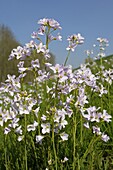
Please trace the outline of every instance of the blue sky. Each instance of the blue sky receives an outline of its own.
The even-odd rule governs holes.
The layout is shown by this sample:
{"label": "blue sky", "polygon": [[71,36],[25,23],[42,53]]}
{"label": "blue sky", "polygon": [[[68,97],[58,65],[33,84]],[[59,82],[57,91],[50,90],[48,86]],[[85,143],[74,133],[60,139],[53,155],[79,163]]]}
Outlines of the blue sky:
{"label": "blue sky", "polygon": [[66,48],[68,44],[66,40],[68,35],[80,33],[85,39],[85,43],[81,46],[77,47],[76,52],[72,53],[68,62],[68,63],[73,65],[74,67],[83,62],[86,56],[87,55],[83,52],[88,49],[91,50],[96,42],[97,37],[107,38],[109,41],[109,46],[106,51],[106,55],[113,54],[113,0],[42,0],[4,0],[0,0],[0,24],[4,24],[10,28],[19,42],[24,45],[26,43],[30,41],[30,37],[32,32],[38,29],[37,21],[42,18],[46,17],[47,18],[53,18],[61,24],[62,28],[60,32],[63,37],[63,41],[61,42],[56,41],[51,43],[50,48],[53,53],[56,57],[56,62],[62,64],[64,61],[67,53]]}

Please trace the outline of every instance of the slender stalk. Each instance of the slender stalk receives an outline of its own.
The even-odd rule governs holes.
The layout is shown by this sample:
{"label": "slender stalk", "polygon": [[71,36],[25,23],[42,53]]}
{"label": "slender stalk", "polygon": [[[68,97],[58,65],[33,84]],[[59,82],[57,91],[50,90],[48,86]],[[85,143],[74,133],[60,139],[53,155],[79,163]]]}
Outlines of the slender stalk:
{"label": "slender stalk", "polygon": [[4,133],[4,148],[5,160],[5,164],[6,170],[8,170],[7,159],[7,153],[6,140],[6,135]]}
{"label": "slender stalk", "polygon": [[[7,137],[5,133],[4,135],[4,130],[3,130],[4,142],[4,154],[5,164],[6,170],[8,170],[7,159],[7,152],[6,139]],[[3,125],[3,129],[6,129],[5,128],[5,122]]]}
{"label": "slender stalk", "polygon": [[26,133],[27,129],[26,128],[27,128],[26,121],[26,114],[24,118],[25,118],[25,132],[24,131],[25,143],[24,149],[25,155],[25,170],[29,169],[27,167],[27,151],[26,138]]}
{"label": "slender stalk", "polygon": [[[36,90],[35,94],[37,101],[38,104],[38,93],[39,93],[38,89],[39,89],[37,81],[37,73],[36,75],[37,70],[36,70],[32,73],[34,73],[34,77],[35,89]],[[38,114],[38,119],[37,117],[38,125],[40,125],[40,114]],[[38,126],[38,133],[40,136],[40,126]]]}
{"label": "slender stalk", "polygon": [[94,136],[90,142],[87,149],[84,154],[82,158],[82,163],[84,161],[88,154],[91,150],[94,144],[100,137],[98,137]]}
{"label": "slender stalk", "polygon": [[77,129],[76,124],[76,118],[74,114],[73,115],[73,170],[75,170],[76,159],[75,155],[76,149],[76,127]]}
{"label": "slender stalk", "polygon": [[49,38],[50,28],[48,25],[48,29],[46,33],[46,49],[48,49],[49,42]]}
{"label": "slender stalk", "polygon": [[82,115],[80,115],[81,120],[81,124],[80,135],[80,142],[82,146],[83,144],[83,124]]}
{"label": "slender stalk", "polygon": [[[101,67],[102,67],[103,64],[102,57],[100,57],[100,63]],[[101,68],[101,69],[102,69],[102,68]]]}
{"label": "slender stalk", "polygon": [[109,107],[108,105],[109,109],[109,114],[111,114],[111,109],[110,105],[111,107],[110,98],[110,87],[108,83],[108,97]]}
{"label": "slender stalk", "polygon": [[80,163],[79,154],[77,153],[78,164],[78,168],[77,166],[78,170],[80,170],[80,166],[81,168]]}
{"label": "slender stalk", "polygon": [[65,67],[69,58],[70,52],[70,50],[69,50],[65,61],[64,64]]}
{"label": "slender stalk", "polygon": [[93,164],[95,159],[95,150],[94,150],[91,157],[92,157],[91,161],[90,162],[90,169],[93,170],[94,170]]}
{"label": "slender stalk", "polygon": [[54,136],[54,121],[53,119],[52,132],[52,141],[54,154],[55,160],[55,169],[57,170],[58,168],[57,161],[57,157],[55,145]]}
{"label": "slender stalk", "polygon": [[[55,161],[55,169],[57,170],[58,168],[57,159],[57,155],[55,146],[55,142],[54,137],[55,139],[54,130],[54,114],[55,110],[54,110],[56,106],[56,100],[54,102],[54,108],[52,112],[52,144],[54,153]],[[58,99],[57,98],[57,94],[58,96],[57,92],[58,80],[59,80],[58,78],[56,83],[55,90],[55,99]]]}
{"label": "slender stalk", "polygon": [[[103,63],[102,56],[100,58],[100,64],[101,66],[100,71],[101,81],[103,77],[102,72],[102,67]],[[103,109],[103,96],[101,96],[101,112]],[[100,50],[100,52],[101,52],[101,51]]]}
{"label": "slender stalk", "polygon": [[31,140],[32,146],[34,150],[35,158],[37,163],[37,157],[36,148],[33,140],[33,136],[31,136]]}
{"label": "slender stalk", "polygon": [[[76,137],[77,123],[77,119],[76,115],[77,115],[78,110],[76,107],[76,111],[77,112],[73,113],[73,170],[75,170],[76,164],[76,159],[75,155],[76,151]],[[77,98],[77,91],[78,90],[74,91],[74,94]]]}

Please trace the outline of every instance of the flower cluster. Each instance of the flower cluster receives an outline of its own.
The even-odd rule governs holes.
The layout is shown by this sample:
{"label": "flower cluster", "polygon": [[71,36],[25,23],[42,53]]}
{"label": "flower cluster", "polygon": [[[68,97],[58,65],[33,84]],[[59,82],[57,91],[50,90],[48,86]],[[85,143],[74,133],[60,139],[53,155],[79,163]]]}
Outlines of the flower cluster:
{"label": "flower cluster", "polygon": [[84,42],[84,36],[83,38],[79,32],[76,36],[76,34],[69,36],[67,40],[69,41],[69,46],[65,49],[73,51],[74,53],[74,51],[77,46],[77,45],[85,43]]}
{"label": "flower cluster", "polygon": [[40,40],[39,35],[46,35],[47,37],[46,42],[47,40],[46,45],[47,47],[47,44],[54,40],[57,40],[62,41],[62,37],[59,32],[57,35],[58,36],[53,36],[52,32],[58,29],[62,29],[60,25],[56,20],[52,19],[44,18],[45,19],[40,19],[38,22],[38,23],[40,26],[37,32],[33,32],[31,36],[33,38],[37,39],[41,41],[41,38]]}
{"label": "flower cluster", "polygon": [[[51,104],[50,107],[41,117],[41,131],[42,135],[36,135],[36,141],[39,142],[43,139],[45,134],[50,134],[51,130],[51,126],[50,122],[51,118],[51,114],[54,124],[54,132],[59,134],[62,140],[68,140],[68,134],[62,131],[68,124],[67,117],[71,118],[74,113],[71,105],[73,104],[74,107],[79,109],[82,114],[83,118],[89,122],[84,123],[89,127],[88,123],[98,122],[97,123],[104,121],[109,123],[111,120],[111,116],[104,109],[102,113],[96,111],[100,110],[95,107],[96,106],[86,108],[89,102],[88,97],[86,90],[85,90],[87,85],[94,91],[99,89],[96,83],[97,78],[93,75],[90,69],[85,66],[81,66],[81,68],[73,72],[71,66],[65,66],[57,64],[54,66],[49,66],[52,71],[53,71],[52,75],[47,76],[47,72],[41,72],[40,67],[39,61],[38,59],[34,61],[32,59],[30,70],[36,68],[35,72],[38,72],[38,76],[35,81],[32,87],[37,85],[39,88],[38,92],[36,94],[39,102],[37,103],[36,96],[34,96],[35,89],[31,91],[23,91],[21,82],[22,76],[17,77],[8,75],[8,78],[5,83],[0,89],[1,95],[2,97],[0,101],[5,103],[3,107],[1,105],[1,117],[2,115],[1,123],[2,127],[4,123],[8,125],[4,128],[4,133],[7,134],[11,131],[12,128],[15,129],[15,133],[22,135],[17,138],[20,142],[20,137],[24,135],[22,129],[22,127],[19,120],[20,120],[21,116],[26,115],[31,115],[34,113],[36,117],[31,124],[27,124],[27,132],[35,131],[39,125],[37,118],[39,117],[39,113],[41,109],[41,105],[44,99],[43,92],[40,88],[47,79],[48,81],[52,79],[52,86],[47,85],[46,93],[53,101],[58,99],[56,107],[52,109],[50,108],[53,107],[53,102],[47,101],[48,105]],[[18,67],[20,74],[22,70],[25,72],[27,70],[23,69],[23,65],[22,60]],[[78,91],[77,93],[76,100],[73,95],[74,91]],[[39,105],[34,111],[33,108],[37,104]],[[62,100],[63,97],[66,100]],[[98,134],[103,134],[102,132]],[[10,108],[7,106],[10,105]]]}

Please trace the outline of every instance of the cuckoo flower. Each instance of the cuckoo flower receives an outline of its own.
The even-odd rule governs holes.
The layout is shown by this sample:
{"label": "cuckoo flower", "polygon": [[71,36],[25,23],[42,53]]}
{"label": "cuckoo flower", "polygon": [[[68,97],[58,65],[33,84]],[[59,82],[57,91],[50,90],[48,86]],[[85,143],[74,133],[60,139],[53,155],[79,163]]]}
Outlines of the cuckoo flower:
{"label": "cuckoo flower", "polygon": [[50,26],[48,27],[55,29],[53,30],[60,29],[61,29],[61,27],[59,23],[55,20],[54,19],[42,18],[44,19],[40,19],[38,22],[38,24],[40,24],[42,26]]}
{"label": "cuckoo flower", "polygon": [[67,39],[69,43],[69,45],[66,49],[66,50],[74,52],[74,51],[78,44],[79,45],[84,43],[84,36],[83,38],[79,32],[78,34],[74,34],[68,37],[68,39]]}

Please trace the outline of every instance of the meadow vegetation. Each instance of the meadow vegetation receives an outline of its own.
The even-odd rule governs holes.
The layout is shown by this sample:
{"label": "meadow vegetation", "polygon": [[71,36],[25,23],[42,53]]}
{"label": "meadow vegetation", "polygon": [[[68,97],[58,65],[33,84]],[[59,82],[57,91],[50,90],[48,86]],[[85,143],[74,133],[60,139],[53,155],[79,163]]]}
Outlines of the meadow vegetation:
{"label": "meadow vegetation", "polygon": [[[88,58],[85,64],[82,64],[78,69],[74,69],[71,65],[67,65],[68,58],[70,53],[75,51],[76,47],[84,43],[84,37],[82,37],[80,33],[71,35],[67,39],[69,43],[68,47],[66,49],[68,53],[66,59],[62,65],[58,64],[53,64],[50,60],[49,44],[53,41],[62,39],[60,34],[55,35],[55,33],[62,28],[59,23],[53,19],[44,18],[39,20],[38,23],[40,26],[38,30],[31,35],[34,40],[32,40],[23,47],[19,46],[11,51],[9,58],[10,62],[17,59],[17,65],[18,75],[8,74],[4,83],[1,83],[0,90],[0,169],[5,170],[85,170],[109,170],[113,169],[113,125],[112,121],[113,105],[113,56],[105,58],[105,51],[108,45],[108,40],[104,38],[97,38],[97,42],[94,48],[98,49],[98,53],[94,59],[90,58],[92,51],[86,51]],[[42,41],[41,36],[45,36],[45,42]],[[30,79],[25,79],[29,73],[30,75]],[[41,55],[41,61],[36,56]]]}

